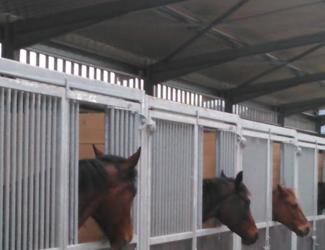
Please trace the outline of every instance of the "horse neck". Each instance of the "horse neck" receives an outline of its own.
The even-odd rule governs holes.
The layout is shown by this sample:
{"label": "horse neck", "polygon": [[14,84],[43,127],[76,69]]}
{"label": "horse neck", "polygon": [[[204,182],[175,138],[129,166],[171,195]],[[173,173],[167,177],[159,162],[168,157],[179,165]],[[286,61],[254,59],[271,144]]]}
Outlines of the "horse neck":
{"label": "horse neck", "polygon": [[203,181],[203,221],[204,221],[210,218],[212,214],[216,212],[216,208],[220,205],[222,201],[226,198],[233,192],[233,188],[229,185],[229,181],[226,180],[221,178],[216,178],[212,179],[208,179]]}

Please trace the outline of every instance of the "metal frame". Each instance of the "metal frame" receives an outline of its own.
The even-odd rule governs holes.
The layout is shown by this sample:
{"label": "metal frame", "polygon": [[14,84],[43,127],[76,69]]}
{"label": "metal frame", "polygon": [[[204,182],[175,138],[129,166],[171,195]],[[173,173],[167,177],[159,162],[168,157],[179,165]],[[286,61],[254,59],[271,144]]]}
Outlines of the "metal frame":
{"label": "metal frame", "polygon": [[[107,84],[100,83],[78,77],[55,72],[1,59],[0,66],[4,65],[0,72],[21,79],[17,80],[0,77],[0,87],[9,88],[54,96],[60,98],[61,111],[59,113],[61,137],[59,141],[61,146],[58,150],[60,157],[60,164],[57,187],[59,187],[59,206],[57,210],[60,226],[57,241],[59,247],[51,249],[96,249],[108,247],[107,243],[92,243],[72,245],[68,245],[68,199],[67,192],[69,180],[67,171],[68,157],[67,153],[68,139],[69,101],[74,100],[84,102],[116,107],[128,110],[138,111],[143,120],[140,129],[140,141],[142,148],[141,161],[139,165],[139,186],[138,201],[141,208],[137,210],[138,226],[137,233],[132,242],[137,244],[137,248],[145,250],[154,245],[178,241],[186,239],[192,239],[192,250],[196,248],[196,238],[230,231],[224,226],[213,229],[198,229],[196,219],[198,206],[199,206],[196,187],[199,182],[199,144],[198,139],[200,126],[218,129],[233,131],[237,133],[239,140],[236,149],[236,171],[242,170],[242,155],[245,142],[244,136],[267,139],[268,143],[268,159],[266,180],[270,189],[272,175],[270,162],[272,158],[270,143],[274,140],[315,149],[315,153],[319,149],[325,150],[325,139],[314,136],[298,133],[294,130],[245,120],[236,115],[172,102],[147,96],[143,91]],[[191,231],[172,235],[164,235],[150,238],[150,210],[151,192],[149,188],[151,181],[151,136],[155,131],[154,118],[190,124],[194,126],[193,143],[194,147],[193,164],[193,190],[192,216],[193,222]],[[268,232],[269,228],[280,224],[272,222],[270,216],[272,210],[268,209],[265,221],[257,224],[258,228],[266,228],[266,237],[269,237]],[[297,187],[298,183],[297,174],[298,160],[295,154],[295,158],[294,186]],[[238,237],[234,236],[233,241],[234,249],[241,249]],[[271,204],[271,189],[265,190],[268,204]],[[315,215],[308,218],[313,221],[324,219],[324,217]],[[292,236],[292,250],[296,249],[296,238]],[[316,174],[314,175],[314,189],[316,186]],[[268,238],[266,238],[266,248],[268,245]],[[314,203],[317,194],[314,193]],[[315,167],[317,162],[315,157]]]}

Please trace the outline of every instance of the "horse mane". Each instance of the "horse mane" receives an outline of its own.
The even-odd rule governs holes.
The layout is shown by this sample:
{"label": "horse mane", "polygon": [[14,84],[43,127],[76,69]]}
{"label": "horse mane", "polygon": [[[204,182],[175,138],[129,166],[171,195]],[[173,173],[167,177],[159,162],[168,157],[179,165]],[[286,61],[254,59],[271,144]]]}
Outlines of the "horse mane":
{"label": "horse mane", "polygon": [[83,160],[79,160],[79,190],[80,192],[84,192],[88,190],[93,187],[94,187],[99,191],[106,191],[109,186],[109,177],[107,173],[104,168],[102,163],[96,159],[81,159]]}

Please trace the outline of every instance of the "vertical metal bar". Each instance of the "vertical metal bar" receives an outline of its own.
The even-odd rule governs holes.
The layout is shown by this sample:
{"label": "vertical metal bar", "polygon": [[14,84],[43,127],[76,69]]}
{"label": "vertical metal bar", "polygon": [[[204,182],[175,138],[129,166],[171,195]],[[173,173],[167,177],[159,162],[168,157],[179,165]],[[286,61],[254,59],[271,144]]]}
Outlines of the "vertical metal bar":
{"label": "vertical metal bar", "polygon": [[53,118],[52,125],[53,123],[52,136],[52,144],[51,148],[52,148],[51,154],[52,152],[51,161],[51,170],[52,168],[51,175],[51,221],[51,248],[55,247],[55,242],[56,222],[56,215],[55,211],[56,201],[55,193],[56,187],[56,178],[57,158],[57,151],[56,153],[57,145],[57,124],[58,126],[57,117],[57,98],[54,98],[53,103]]}
{"label": "vertical metal bar", "polygon": [[[18,144],[18,159],[17,180],[18,178],[17,185],[17,237],[17,247],[22,249],[21,244],[21,229],[22,203],[22,195],[21,197],[22,189],[22,185],[21,185],[23,180],[22,176],[23,162],[22,142],[23,136],[23,129],[22,127],[24,123],[23,120],[23,106],[24,96],[23,92],[19,92],[18,103],[18,113],[17,111],[18,119],[18,140],[21,140],[16,144]],[[25,163],[25,159],[24,157],[24,161]],[[25,169],[24,172],[26,171]]]}
{"label": "vertical metal bar", "polygon": [[119,143],[119,152],[120,156],[125,156],[123,150],[123,144],[126,143],[124,136],[125,125],[124,122],[124,118],[126,111],[124,110],[120,110],[120,119],[119,126],[120,130]]}
{"label": "vertical metal bar", "polygon": [[79,103],[76,103],[75,106],[75,131],[76,129],[75,136],[75,160],[74,158],[75,165],[74,170],[75,168],[75,179],[74,194],[75,192],[74,199],[75,197],[74,204],[74,219],[75,217],[74,223],[75,221],[74,228],[74,244],[78,244],[78,195],[79,191],[78,189],[79,171],[79,167],[78,163],[79,157],[79,111]]}
{"label": "vertical metal bar", "polygon": [[41,145],[40,149],[41,153],[40,158],[40,189],[40,231],[42,234],[40,238],[40,248],[44,249],[45,245],[44,243],[45,235],[45,231],[44,227],[45,221],[45,173],[46,169],[45,165],[46,163],[45,159],[46,153],[45,155],[46,143],[46,116],[47,98],[46,96],[42,96],[41,105],[41,131],[40,129],[41,137]]}
{"label": "vertical metal bar", "polygon": [[129,117],[133,114],[129,111],[125,110],[124,112],[125,116],[124,135],[125,135],[124,138],[124,156],[127,157],[131,154],[130,153],[128,149],[128,145],[130,145],[130,140],[128,139],[132,136],[135,136],[131,133],[128,132],[130,131],[128,130],[133,129],[129,127]]}
{"label": "vertical metal bar", "polygon": [[109,107],[106,107],[105,110],[105,131],[104,142],[104,146],[105,154],[108,154],[110,152],[110,148],[108,147],[110,147],[109,140],[110,136],[109,132],[110,128],[109,124],[110,120],[110,111]]}
{"label": "vertical metal bar", "polygon": [[116,132],[114,124],[115,124],[115,111],[117,111],[113,108],[111,108],[110,111],[110,127],[108,132],[110,136],[109,137],[110,146],[108,154],[115,154],[116,152],[114,146],[115,146],[115,142]]}
{"label": "vertical metal bar", "polygon": [[194,167],[193,176],[193,206],[192,225],[193,235],[192,246],[192,250],[196,250],[197,248],[197,238],[196,234],[197,228],[197,211],[198,203],[197,205],[198,193],[198,169],[199,165],[198,163],[199,159],[198,155],[199,151],[199,130],[198,132],[199,114],[197,110],[197,118],[196,123],[194,126],[194,138],[193,142],[194,146],[193,148],[194,152],[193,157],[193,169]]}
{"label": "vertical metal bar", "polygon": [[34,184],[35,168],[34,164],[35,164],[34,152],[35,144],[35,137],[34,139],[35,131],[35,94],[32,94],[31,107],[31,113],[30,120],[31,118],[30,127],[30,146],[29,144],[30,152],[30,160],[29,164],[30,169],[29,174],[30,172],[29,181],[29,215],[28,226],[29,224],[28,233],[29,231],[28,240],[28,248],[26,249],[33,249],[33,241],[34,219],[34,201],[35,197],[34,190]]}
{"label": "vertical metal bar", "polygon": [[9,225],[10,219],[9,221],[10,215],[10,203],[9,205],[10,197],[10,180],[10,171],[9,167],[11,162],[10,161],[10,146],[11,142],[10,140],[11,118],[11,89],[7,90],[5,109],[6,107],[5,114],[5,119],[6,123],[5,128],[5,141],[6,145],[5,152],[5,181],[6,179],[5,188],[5,210],[4,214],[5,216],[4,221],[5,219],[4,228],[4,249],[9,249],[9,235],[10,223]]}
{"label": "vertical metal bar", "polygon": [[266,222],[265,247],[269,248],[270,247],[269,236],[269,232],[270,228],[269,224],[272,219],[271,201],[272,193],[271,184],[272,186],[271,178],[272,180],[271,158],[272,160],[271,153],[271,130],[269,130],[268,138],[267,143],[267,160],[266,189]]}
{"label": "vertical metal bar", "polygon": [[115,136],[114,151],[115,154],[120,155],[119,148],[120,140],[119,142],[120,136],[120,125],[119,127],[120,119],[120,110],[116,109],[115,108],[116,115],[114,127]]}
{"label": "vertical metal bar", "polygon": [[28,180],[31,173],[28,172],[29,168],[28,164],[29,160],[29,146],[30,148],[29,139],[29,116],[30,118],[29,109],[29,93],[25,93],[24,108],[24,126],[25,124],[24,131],[25,129],[24,138],[24,163],[25,161],[23,172],[24,173],[23,182],[24,187],[23,188],[23,195],[24,199],[23,206],[23,242],[22,240],[23,245],[22,249],[27,249],[27,244],[28,216],[28,184]]}
{"label": "vertical metal bar", "polygon": [[74,173],[75,173],[74,169],[75,149],[74,141],[75,135],[75,113],[74,102],[70,100],[70,116],[69,114],[70,119],[69,132],[70,130],[69,136],[70,134],[69,147],[69,164],[70,180],[69,185],[70,183],[69,191],[70,189],[70,196],[69,194],[70,199],[69,204],[69,216],[70,220],[69,227],[69,243],[72,243],[73,239],[72,240],[74,233],[74,216],[73,211],[74,213],[73,205],[72,201],[74,201],[74,195],[75,177]]}
{"label": "vertical metal bar", "polygon": [[45,170],[44,174],[46,174],[46,184],[45,182],[46,188],[45,187],[46,195],[46,202],[45,206],[46,210],[45,221],[45,247],[48,248],[50,247],[50,233],[51,223],[50,219],[51,195],[50,190],[51,184],[50,180],[52,170],[51,163],[51,143],[52,121],[52,97],[48,97],[47,109],[46,116],[46,157]]}
{"label": "vertical metal bar", "polygon": [[68,131],[69,103],[68,99],[62,98],[60,101],[58,116],[59,119],[58,124],[61,124],[58,128],[58,143],[59,141],[58,149],[59,149],[58,153],[59,161],[57,165],[58,166],[57,191],[57,199],[59,203],[58,209],[57,213],[59,217],[56,221],[57,225],[57,240],[59,243],[59,249],[65,250],[68,243],[68,220],[67,222],[68,214],[68,195],[66,191],[69,187],[68,182],[69,174],[67,166],[69,165],[67,152],[68,150]]}
{"label": "vertical metal bar", "polygon": [[0,88],[0,148],[3,149],[0,153],[0,197],[1,195],[0,202],[0,230],[0,246],[4,246],[3,241],[3,228],[4,220],[3,222],[4,217],[3,208],[4,203],[3,200],[4,195],[3,192],[5,183],[4,182],[4,152],[5,154],[4,145],[4,131],[5,121],[4,117],[5,113],[5,92],[4,88]]}
{"label": "vertical metal bar", "polygon": [[35,146],[36,151],[35,158],[35,210],[34,214],[39,216],[34,216],[35,234],[35,243],[34,248],[37,249],[39,248],[39,238],[42,237],[42,236],[39,229],[40,227],[39,223],[40,213],[40,204],[40,193],[39,195],[40,187],[40,179],[41,175],[40,166],[40,149],[41,145],[40,141],[41,139],[40,135],[41,127],[41,95],[37,94],[36,105],[36,112],[35,119],[36,123],[35,132],[36,148]]}
{"label": "vertical metal bar", "polygon": [[17,137],[17,91],[13,89],[12,104],[12,108],[11,115],[12,123],[11,128],[12,126],[11,135],[12,142],[11,145],[11,178],[11,199],[10,197],[11,203],[11,208],[10,206],[11,215],[10,230],[11,228],[10,241],[11,241],[10,246],[13,249],[17,248],[16,247],[16,231],[15,233],[16,227],[16,192],[17,168],[16,161],[17,153],[16,154]]}
{"label": "vertical metal bar", "polygon": [[312,237],[313,243],[313,250],[316,250],[317,248],[317,236],[316,232],[317,228],[316,226],[317,218],[316,220],[317,212],[317,207],[318,189],[318,143],[316,139],[315,143],[314,156],[314,170],[313,189],[313,233]]}

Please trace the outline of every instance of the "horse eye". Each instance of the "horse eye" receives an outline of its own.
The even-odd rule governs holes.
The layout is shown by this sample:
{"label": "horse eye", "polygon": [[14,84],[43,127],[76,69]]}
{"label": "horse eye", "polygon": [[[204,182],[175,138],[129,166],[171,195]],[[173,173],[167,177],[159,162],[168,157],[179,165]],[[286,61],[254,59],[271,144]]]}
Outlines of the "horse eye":
{"label": "horse eye", "polygon": [[295,209],[299,207],[298,206],[297,204],[292,204],[291,207]]}

